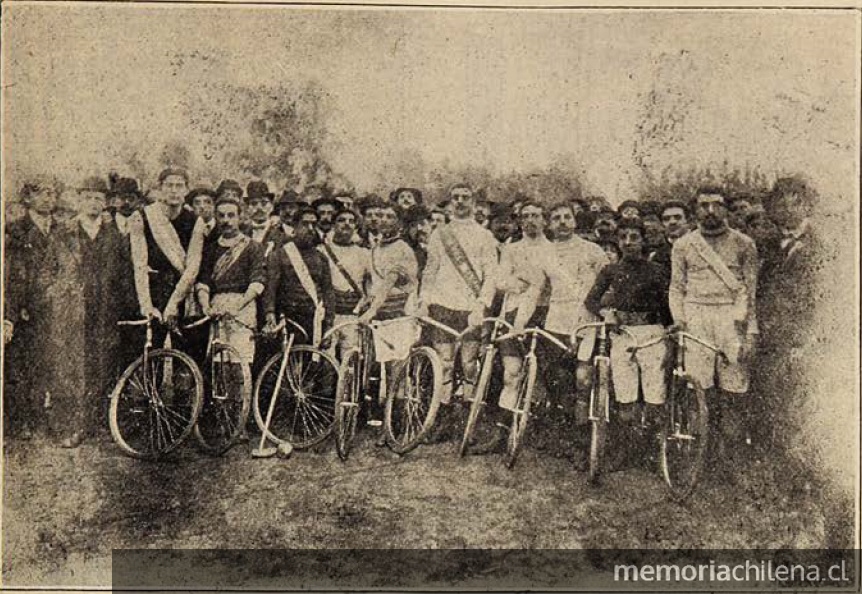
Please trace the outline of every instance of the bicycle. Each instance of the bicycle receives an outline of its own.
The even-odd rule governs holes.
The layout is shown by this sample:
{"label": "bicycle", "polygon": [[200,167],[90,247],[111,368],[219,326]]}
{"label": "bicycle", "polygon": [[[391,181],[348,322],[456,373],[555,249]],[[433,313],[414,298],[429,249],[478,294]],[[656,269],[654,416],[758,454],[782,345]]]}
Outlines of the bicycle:
{"label": "bicycle", "polygon": [[282,351],[270,358],[264,365],[257,380],[254,391],[254,418],[262,433],[262,442],[267,439],[281,446],[305,449],[322,442],[330,435],[335,419],[335,395],[338,376],[338,364],[330,354],[314,346],[305,344],[294,345],[295,332],[287,330],[289,324],[307,339],[307,333],[300,325],[283,316],[274,332],[281,335]]}
{"label": "bicycle", "polygon": [[481,452],[487,451],[497,443],[497,434],[493,432],[488,439],[477,441],[473,439],[473,435],[476,430],[481,413],[486,404],[487,393],[489,389],[494,360],[498,350],[496,339],[498,338],[501,327],[507,328],[510,332],[514,331],[514,327],[502,318],[484,318],[483,324],[491,322],[493,326],[487,340],[483,338],[480,356],[478,360],[479,371],[475,388],[471,397],[465,399],[471,404],[458,453],[459,457],[465,456],[468,451]]}
{"label": "bicycle", "polygon": [[207,453],[216,456],[223,454],[236,444],[246,425],[251,405],[251,373],[248,363],[243,360],[236,348],[221,339],[221,321],[229,318],[253,332],[254,328],[242,323],[234,317],[226,314],[220,316],[207,316],[183,328],[190,329],[212,321],[207,351],[207,361],[209,365],[209,390],[206,392],[201,412],[194,427],[194,434],[200,448]]}
{"label": "bicycle", "polygon": [[588,413],[588,419],[591,426],[588,471],[588,476],[591,483],[598,482],[601,472],[602,460],[607,443],[607,434],[610,421],[610,408],[612,387],[610,358],[611,346],[610,333],[614,331],[626,334],[634,339],[634,336],[621,326],[602,321],[580,325],[572,332],[572,341],[574,345],[574,352],[578,352],[585,330],[596,328],[596,342],[591,360],[592,374]]}
{"label": "bicycle", "polygon": [[537,374],[537,358],[535,352],[538,343],[537,338],[541,336],[563,350],[569,352],[569,347],[551,334],[540,328],[531,327],[517,332],[511,332],[497,338],[497,342],[522,337],[529,337],[529,345],[519,373],[517,395],[507,442],[505,461],[506,467],[512,470],[517,460],[531,415],[531,409]]}
{"label": "bicycle", "polygon": [[719,357],[726,360],[726,354],[715,346],[687,332],[672,328],[660,337],[627,349],[634,356],[637,351],[657,344],[669,338],[672,342],[674,363],[667,386],[664,422],[658,436],[660,449],[659,456],[661,471],[673,499],[682,503],[694,492],[701,474],[709,441],[709,413],[705,393],[699,382],[686,371],[685,362],[686,341],[690,340],[712,351]]}
{"label": "bicycle", "polygon": [[153,318],[131,321],[119,321],[118,326],[147,326],[142,355],[128,366],[119,379],[111,395],[109,422],[113,439],[124,452],[135,458],[155,460],[175,449],[187,438],[194,428],[201,410],[203,401],[203,379],[199,368],[190,356],[173,348],[153,349]]}
{"label": "bicycle", "polygon": [[[355,434],[362,402],[371,398],[368,393],[370,389],[370,360],[368,355],[370,350],[368,333],[374,325],[366,325],[357,320],[343,323],[331,328],[324,336],[322,340],[324,344],[339,331],[347,327],[359,326],[361,345],[351,348],[341,356],[338,381],[336,388],[334,430],[337,454],[342,461],[347,461]],[[385,371],[381,371],[383,375],[380,379],[385,388]]]}

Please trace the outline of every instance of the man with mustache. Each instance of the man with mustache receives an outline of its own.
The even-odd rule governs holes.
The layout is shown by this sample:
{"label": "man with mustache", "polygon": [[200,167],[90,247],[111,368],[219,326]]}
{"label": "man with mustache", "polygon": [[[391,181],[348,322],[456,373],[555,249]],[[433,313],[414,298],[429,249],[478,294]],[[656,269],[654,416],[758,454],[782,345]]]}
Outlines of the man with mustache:
{"label": "man with mustache", "polygon": [[696,202],[698,228],[675,241],[672,251],[672,271],[669,295],[669,303],[675,324],[721,349],[727,355],[727,360],[719,358],[711,351],[694,344],[686,352],[687,369],[711,397],[710,408],[717,413],[714,417],[720,430],[715,450],[717,460],[726,460],[734,455],[729,445],[739,443],[745,412],[744,397],[749,387],[749,361],[754,349],[758,328],[755,304],[758,272],[758,253],[753,239],[727,226],[728,210],[723,190],[713,187],[704,187],[698,191]]}
{"label": "man with mustache", "polygon": [[[469,397],[477,372],[475,363],[479,352],[480,326],[486,310],[491,304],[496,286],[498,244],[491,232],[476,222],[474,216],[475,200],[472,188],[466,184],[456,184],[450,190],[449,197],[454,216],[449,223],[433,232],[428,242],[428,257],[422,280],[422,302],[430,317],[458,331],[473,329],[462,338],[460,354],[466,382],[464,396]],[[456,343],[453,337],[435,328],[432,342],[443,363],[445,381],[451,381]],[[442,402],[448,406],[452,395],[445,392]]]}

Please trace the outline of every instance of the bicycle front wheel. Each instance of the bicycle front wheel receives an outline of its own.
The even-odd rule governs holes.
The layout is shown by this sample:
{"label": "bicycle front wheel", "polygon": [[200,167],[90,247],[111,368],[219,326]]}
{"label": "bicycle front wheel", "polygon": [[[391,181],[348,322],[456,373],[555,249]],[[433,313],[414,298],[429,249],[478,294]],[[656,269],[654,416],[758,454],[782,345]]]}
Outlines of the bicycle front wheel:
{"label": "bicycle front wheel", "polygon": [[347,352],[342,359],[340,367],[335,400],[335,425],[334,429],[337,453],[340,459],[346,461],[348,458],[356,430],[363,381],[363,361],[359,349],[354,348]]}
{"label": "bicycle front wheel", "polygon": [[442,395],[443,386],[442,365],[436,352],[429,347],[418,347],[411,351],[407,361],[401,367],[387,395],[384,420],[384,427],[389,447],[397,454],[402,455],[414,449],[422,440],[434,424]]}
{"label": "bicycle front wheel", "polygon": [[509,469],[513,468],[522,447],[527,427],[531,414],[531,407],[537,373],[537,359],[533,356],[528,356],[524,361],[520,376],[517,399],[508,438],[505,463]]}
{"label": "bicycle front wheel", "polygon": [[[279,377],[284,354],[275,355],[264,366],[257,381],[254,396],[254,412],[256,423],[268,439],[278,444],[289,444],[298,449],[308,448],[326,439],[331,433],[335,418],[335,396],[338,379],[338,367],[334,358],[326,352],[307,345],[299,345],[291,347],[280,382]],[[273,397],[275,403],[269,427],[265,426],[267,414]]]}
{"label": "bicycle front wheel", "polygon": [[659,435],[660,443],[660,464],[662,473],[672,498],[681,502],[691,495],[697,484],[703,467],[708,441],[709,426],[708,411],[705,394],[697,380],[683,375],[674,376],[666,403],[666,417],[664,425]]}
{"label": "bicycle front wheel", "polygon": [[498,442],[499,433],[498,428],[492,421],[487,422],[485,428],[479,427],[479,420],[488,392],[493,364],[494,350],[489,350],[484,353],[481,367],[471,403],[464,432],[459,449],[459,457],[465,456],[468,451],[479,452],[485,452]]}
{"label": "bicycle front wheel", "polygon": [[216,456],[221,455],[235,445],[247,422],[250,409],[252,380],[249,366],[244,362],[235,348],[225,343],[213,343],[210,361],[209,393],[205,398],[203,408],[194,429],[194,433],[199,447],[207,453]]}
{"label": "bicycle front wheel", "polygon": [[124,452],[133,457],[154,460],[172,451],[186,439],[194,427],[201,410],[203,398],[203,380],[198,367],[187,354],[171,349],[155,349],[147,353],[129,365],[118,381],[111,396],[109,423],[113,439]]}
{"label": "bicycle front wheel", "polygon": [[607,443],[607,436],[609,420],[610,392],[610,377],[607,360],[597,361],[591,397],[592,404],[591,431],[589,457],[589,482],[594,483],[598,482],[601,472],[602,463]]}

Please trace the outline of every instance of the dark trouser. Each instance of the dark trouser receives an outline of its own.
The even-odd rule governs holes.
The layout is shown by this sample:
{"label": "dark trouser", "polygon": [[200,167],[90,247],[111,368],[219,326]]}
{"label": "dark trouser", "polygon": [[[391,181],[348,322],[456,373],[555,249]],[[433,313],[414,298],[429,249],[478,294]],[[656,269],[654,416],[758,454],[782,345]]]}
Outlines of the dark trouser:
{"label": "dark trouser", "polygon": [[13,338],[5,351],[4,374],[4,406],[7,428],[12,435],[42,427],[46,421],[43,406],[45,392],[47,388],[47,367],[45,359],[48,355],[45,332],[41,332],[29,322],[21,322],[16,328]]}

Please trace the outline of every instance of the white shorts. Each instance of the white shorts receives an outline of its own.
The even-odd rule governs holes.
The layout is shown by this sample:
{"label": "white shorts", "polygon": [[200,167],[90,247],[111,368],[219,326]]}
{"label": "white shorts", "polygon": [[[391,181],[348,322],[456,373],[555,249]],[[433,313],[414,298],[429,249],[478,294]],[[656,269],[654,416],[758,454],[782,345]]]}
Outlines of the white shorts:
{"label": "white shorts", "polygon": [[667,356],[667,344],[662,342],[638,351],[633,359],[627,348],[637,343],[642,344],[663,334],[664,328],[660,325],[640,325],[638,326],[625,326],[626,330],[634,335],[634,339],[627,334],[623,333],[613,335],[610,357],[612,378],[616,401],[624,404],[635,403],[638,398],[638,387],[642,389],[645,402],[658,405],[663,404],[665,400],[666,388],[665,364]]}
{"label": "white shorts", "polygon": [[[220,339],[235,348],[244,362],[250,365],[254,357],[255,345],[252,328],[256,327],[256,302],[252,301],[239,311],[236,317],[242,324],[231,318],[223,318],[219,322]],[[231,309],[243,300],[244,295],[240,293],[221,293],[213,296],[211,303],[212,307]]]}
{"label": "white shorts", "polygon": [[717,377],[719,389],[734,393],[744,393],[748,391],[749,383],[749,372],[746,365],[740,362],[739,358],[744,336],[736,321],[738,309],[735,305],[708,305],[685,303],[685,319],[690,333],[722,350],[728,356],[728,361],[724,361],[709,349],[691,341],[686,341],[685,362],[686,371],[700,382],[702,388],[707,389],[715,386]]}
{"label": "white shorts", "polygon": [[420,327],[417,320],[411,317],[395,318],[396,319],[375,322],[373,331],[376,359],[380,363],[406,360],[410,353],[411,348],[419,341]]}

